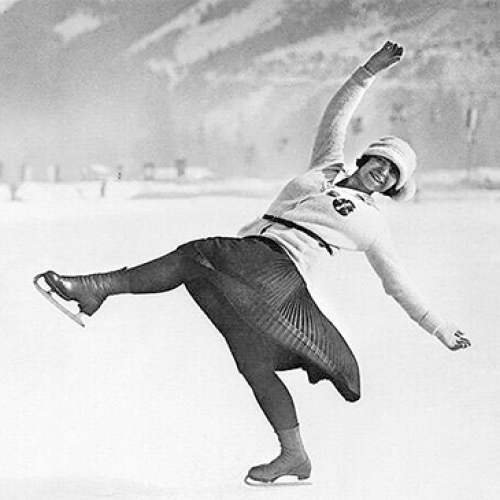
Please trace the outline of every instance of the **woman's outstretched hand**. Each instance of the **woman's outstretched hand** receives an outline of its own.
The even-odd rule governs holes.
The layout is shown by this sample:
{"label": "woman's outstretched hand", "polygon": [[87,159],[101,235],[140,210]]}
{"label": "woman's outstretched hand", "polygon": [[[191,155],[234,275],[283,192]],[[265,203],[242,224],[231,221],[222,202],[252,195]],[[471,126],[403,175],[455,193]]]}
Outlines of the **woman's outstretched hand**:
{"label": "woman's outstretched hand", "polygon": [[459,330],[451,324],[448,324],[443,327],[439,328],[435,334],[438,339],[451,350],[455,351],[460,349],[464,349],[470,347],[471,343],[469,339]]}
{"label": "woman's outstretched hand", "polygon": [[403,47],[393,42],[387,41],[382,48],[373,54],[364,66],[370,73],[375,74],[383,70],[388,68],[398,62],[399,62],[403,54]]}

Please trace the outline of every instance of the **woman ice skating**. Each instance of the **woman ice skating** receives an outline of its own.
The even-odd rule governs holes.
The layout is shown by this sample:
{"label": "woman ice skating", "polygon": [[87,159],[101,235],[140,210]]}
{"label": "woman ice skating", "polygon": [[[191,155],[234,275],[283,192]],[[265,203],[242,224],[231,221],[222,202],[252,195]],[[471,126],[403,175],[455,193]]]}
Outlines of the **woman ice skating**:
{"label": "woman ice skating", "polygon": [[399,200],[410,198],[416,189],[413,177],[416,166],[416,156],[409,144],[397,137],[383,137],[371,143],[356,162],[357,170],[349,176],[343,160],[343,146],[348,124],[356,108],[378,73],[398,63],[404,50],[395,43],[388,42],[371,56],[364,66],[358,68],[328,103],[318,130],[308,171],[289,182],[263,216],[243,227],[237,237],[217,237],[192,241],[157,259],[138,266],[107,273],[78,276],[61,275],[52,271],[37,275],[35,285],[54,302],[53,294],[67,301],[76,301],[83,315],[93,316],[109,295],[162,293],[184,285],[192,297],[225,338],[239,371],[249,384],[261,408],[276,434],[281,448],[279,455],[269,463],[255,466],[249,470],[246,481],[256,484],[271,483],[284,475],[304,480],[311,476],[311,463],[302,442],[296,410],[291,395],[276,372],[301,368],[305,370],[311,384],[328,379],[347,402],[355,402],[361,397],[358,364],[352,351],[333,323],[321,312],[308,291],[302,273],[314,263],[315,257],[325,252],[333,256],[344,250],[363,252],[380,279],[386,292],[394,298],[415,322],[453,351],[471,346],[470,342],[456,326],[440,318],[421,296],[394,256],[387,225],[372,196],[377,193]]}

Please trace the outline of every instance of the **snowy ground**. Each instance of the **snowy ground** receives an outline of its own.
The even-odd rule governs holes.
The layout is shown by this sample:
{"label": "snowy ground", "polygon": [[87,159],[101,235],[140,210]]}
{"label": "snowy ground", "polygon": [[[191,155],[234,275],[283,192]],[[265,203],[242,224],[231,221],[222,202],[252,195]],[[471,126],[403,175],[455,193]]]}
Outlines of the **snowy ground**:
{"label": "snowy ground", "polygon": [[499,322],[500,260],[500,196],[481,199],[433,199],[386,209],[402,256],[417,282],[437,307],[470,334],[474,348],[454,354],[416,327],[381,289],[363,256],[343,256],[334,263],[323,262],[313,278],[318,299],[342,327],[362,367],[363,399],[357,404],[346,404],[329,383],[309,386],[304,373],[292,372],[283,376],[295,397],[305,441],[313,462],[313,486],[269,489],[246,487],[241,480],[250,466],[273,457],[278,452],[274,437],[235,366],[222,339],[182,289],[165,295],[113,297],[82,330],[44,301],[31,284],[34,274],[54,267],[58,272],[81,273],[109,270],[151,259],[194,237],[234,234],[240,225],[266,208],[263,199],[212,196],[169,200],[70,199],[57,203],[47,200],[0,203],[1,256],[0,281],[2,339],[0,351],[0,500],[113,500],[218,499],[460,500],[500,498],[500,424],[500,344],[496,336]]}

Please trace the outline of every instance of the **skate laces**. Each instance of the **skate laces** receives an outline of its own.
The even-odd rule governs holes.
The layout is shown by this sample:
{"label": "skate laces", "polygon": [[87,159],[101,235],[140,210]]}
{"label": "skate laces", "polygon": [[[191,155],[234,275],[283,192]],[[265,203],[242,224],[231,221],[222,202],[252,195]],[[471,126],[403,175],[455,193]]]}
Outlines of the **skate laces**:
{"label": "skate laces", "polygon": [[120,285],[115,286],[115,281],[124,277],[124,272],[128,268],[123,268],[116,271],[86,275],[80,277],[83,282],[84,287],[89,288],[91,293],[97,295],[96,299],[103,301],[107,296],[115,294],[117,290],[114,288],[121,288]]}
{"label": "skate laces", "polygon": [[288,448],[284,448],[278,456],[269,463],[256,466],[255,469],[271,474],[285,475],[289,472],[291,472],[296,468],[305,465],[309,460],[307,454],[303,451],[299,449]]}

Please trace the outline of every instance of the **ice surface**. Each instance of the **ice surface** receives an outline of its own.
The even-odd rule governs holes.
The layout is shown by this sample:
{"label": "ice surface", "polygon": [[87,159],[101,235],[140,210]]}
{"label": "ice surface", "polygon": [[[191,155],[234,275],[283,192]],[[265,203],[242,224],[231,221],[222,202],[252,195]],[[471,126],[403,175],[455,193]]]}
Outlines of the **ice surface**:
{"label": "ice surface", "polygon": [[311,279],[317,299],[342,328],[361,365],[364,395],[358,404],[346,404],[329,383],[309,386],[304,373],[293,372],[282,375],[296,400],[306,445],[313,461],[313,486],[302,488],[252,489],[241,482],[249,466],[273,458],[277,451],[275,439],[235,366],[222,339],[182,289],[159,295],[112,297],[83,330],[62,315],[38,294],[32,285],[32,276],[51,267],[64,274],[105,271],[155,258],[191,238],[235,234],[240,225],[266,209],[266,199],[210,196],[175,200],[85,199],[67,198],[57,202],[42,196],[27,202],[0,202],[0,282],[2,338],[0,352],[0,500],[57,500],[244,499],[248,498],[373,500],[498,499],[500,492],[500,392],[498,388],[500,349],[495,330],[499,326],[500,198],[460,197],[426,200],[413,204],[385,206],[403,262],[436,308],[470,334],[474,348],[454,354],[413,324],[385,293],[362,255],[343,255],[334,262],[325,259]]}

